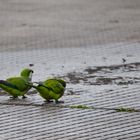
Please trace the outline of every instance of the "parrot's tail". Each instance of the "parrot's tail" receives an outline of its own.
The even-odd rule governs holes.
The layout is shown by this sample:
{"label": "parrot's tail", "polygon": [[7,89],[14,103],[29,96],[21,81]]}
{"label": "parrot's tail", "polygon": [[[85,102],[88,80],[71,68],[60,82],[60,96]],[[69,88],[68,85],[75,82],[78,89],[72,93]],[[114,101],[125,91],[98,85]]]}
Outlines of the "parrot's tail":
{"label": "parrot's tail", "polygon": [[33,82],[31,83],[26,83],[26,85],[28,85],[36,89],[38,89],[40,86],[43,87],[47,88],[49,90],[53,90],[53,89],[42,84],[44,83],[40,82]]}
{"label": "parrot's tail", "polygon": [[29,82],[31,83],[26,83],[26,85],[30,86],[36,89],[38,85],[33,84],[37,82],[31,82],[33,83]]}

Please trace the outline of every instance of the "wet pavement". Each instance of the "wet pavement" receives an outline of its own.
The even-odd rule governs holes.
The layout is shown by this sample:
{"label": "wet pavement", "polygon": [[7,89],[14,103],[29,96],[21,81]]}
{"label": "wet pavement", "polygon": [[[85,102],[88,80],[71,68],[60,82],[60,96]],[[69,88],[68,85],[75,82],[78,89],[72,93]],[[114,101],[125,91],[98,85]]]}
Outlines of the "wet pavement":
{"label": "wet pavement", "polygon": [[128,0],[106,0],[102,1],[92,0],[70,1],[66,0],[54,1],[47,0],[36,1],[38,0],[20,2],[16,0],[0,0],[0,30],[0,76],[2,80],[8,77],[18,75],[21,70],[25,67],[29,67],[34,70],[33,81],[41,81],[51,77],[60,77],[67,81],[67,87],[64,96],[60,99],[65,102],[61,104],[50,103],[46,104],[36,91],[32,90],[27,93],[27,99],[10,99],[8,94],[1,90],[0,91],[0,139],[5,140],[75,140],[139,140],[140,138],[140,56],[140,34],[139,30],[140,16],[139,8],[140,2],[137,0],[132,1]]}
{"label": "wet pavement", "polygon": [[[139,58],[140,50],[139,48],[140,44],[136,43],[122,43],[118,44],[109,45],[105,52],[101,51],[104,46],[93,46],[88,49],[76,48],[55,48],[55,52],[50,49],[15,52],[4,52],[0,54],[1,60],[7,58],[8,61],[1,62],[2,66],[0,71],[1,77],[5,78],[11,76],[18,74],[23,67],[31,67],[34,71],[33,81],[40,81],[53,76],[62,78],[66,80],[67,84],[65,95],[60,99],[64,101],[63,105],[54,103],[46,104],[36,91],[32,90],[27,95],[28,99],[21,99],[21,98],[14,100],[10,99],[8,94],[7,94],[1,90],[0,107],[1,112],[0,115],[0,138],[6,140],[15,140],[34,139],[38,140],[42,139],[55,140],[62,139],[66,140],[79,139],[77,140],[96,139],[136,139],[140,139],[140,118],[140,101],[139,103],[140,95],[140,78],[139,80],[140,72],[140,62]],[[124,65],[122,58],[127,59]],[[82,51],[89,55],[83,55]],[[16,59],[16,63],[12,62]],[[121,52],[117,53],[119,49]],[[71,59],[68,58],[72,55]],[[114,48],[115,45],[118,48]],[[56,54],[59,57],[55,57]]]}

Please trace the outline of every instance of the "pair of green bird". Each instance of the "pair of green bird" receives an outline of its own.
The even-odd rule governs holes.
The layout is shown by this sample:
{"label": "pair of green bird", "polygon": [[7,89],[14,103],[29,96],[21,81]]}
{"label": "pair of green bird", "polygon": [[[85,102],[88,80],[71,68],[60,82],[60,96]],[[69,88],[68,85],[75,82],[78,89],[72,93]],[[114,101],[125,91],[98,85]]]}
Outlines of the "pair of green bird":
{"label": "pair of green bird", "polygon": [[55,100],[56,103],[62,102],[63,101],[58,101],[59,98],[63,96],[66,86],[66,82],[64,80],[55,78],[53,79],[49,79],[43,82],[32,82],[32,78],[33,70],[27,68],[27,69],[22,70],[20,76],[18,77],[12,77],[5,80],[0,80],[0,88],[1,88],[7,92],[11,95],[12,95],[12,98],[18,98],[18,96],[22,96],[22,98],[26,98],[25,94],[33,87],[34,88],[38,91],[41,97],[45,99],[46,102],[52,102],[50,101]]}

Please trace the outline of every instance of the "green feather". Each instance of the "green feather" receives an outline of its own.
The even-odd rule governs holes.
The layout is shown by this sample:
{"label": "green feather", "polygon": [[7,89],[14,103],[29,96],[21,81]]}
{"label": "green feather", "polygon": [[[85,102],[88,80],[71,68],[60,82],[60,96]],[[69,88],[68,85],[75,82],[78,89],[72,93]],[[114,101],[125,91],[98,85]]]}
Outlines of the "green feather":
{"label": "green feather", "polygon": [[29,69],[25,69],[21,72],[21,76],[19,77],[14,77],[8,78],[8,79],[4,81],[5,80],[0,80],[0,87],[14,97],[23,96],[24,98],[24,94],[28,93],[26,92],[32,87],[28,85],[25,83],[29,83],[31,80],[31,75],[33,72],[33,71]]}
{"label": "green feather", "polygon": [[66,85],[66,84],[65,82],[65,87],[60,81],[62,80],[58,79],[49,79],[41,83],[37,86],[31,86],[35,88],[36,88],[38,92],[39,92],[41,97],[48,101],[51,101],[49,100],[54,99],[57,103],[58,101],[58,99],[62,97],[64,93]]}

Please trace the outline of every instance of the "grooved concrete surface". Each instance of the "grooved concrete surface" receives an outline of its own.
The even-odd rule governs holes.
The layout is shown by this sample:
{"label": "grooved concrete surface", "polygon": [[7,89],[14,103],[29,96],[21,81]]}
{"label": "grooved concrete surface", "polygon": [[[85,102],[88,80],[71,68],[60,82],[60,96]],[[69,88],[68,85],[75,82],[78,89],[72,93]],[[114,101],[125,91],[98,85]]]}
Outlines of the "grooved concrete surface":
{"label": "grooved concrete surface", "polygon": [[[48,62],[49,68],[47,69],[48,65],[44,65],[46,59],[49,59],[49,56],[45,59],[43,54],[47,53],[50,49],[36,52],[36,56],[32,51],[10,52],[1,53],[2,58],[8,58],[8,61],[1,62],[3,65],[3,69],[1,69],[1,77],[8,77],[14,73],[18,73],[19,69],[29,64],[28,60],[29,58],[34,60],[34,66],[32,67],[35,71],[33,81],[37,81],[45,79],[54,74],[64,77],[68,83],[65,95],[60,99],[66,102],[63,104],[57,105],[53,103],[49,104],[45,104],[40,96],[36,93],[28,93],[28,98],[24,100],[22,99],[13,100],[9,99],[9,94],[4,94],[1,90],[0,103],[0,139],[5,140],[42,140],[71,140],[75,139],[82,140],[104,140],[108,139],[113,140],[136,140],[140,139],[140,112],[116,112],[116,109],[121,107],[128,108],[132,108],[140,110],[140,91],[139,82],[131,85],[127,84],[121,85],[112,84],[104,85],[92,85],[82,82],[76,84],[72,84],[65,75],[68,72],[77,70],[81,73],[85,73],[81,70],[90,66],[94,66],[91,62],[91,58],[96,59],[95,66],[106,64],[119,65],[121,62],[121,55],[126,57],[129,52],[135,52],[132,56],[127,58],[128,64],[139,60],[140,49],[139,48],[139,44],[135,43],[129,44],[124,43],[124,44],[117,45],[119,50],[124,47],[120,53],[120,57],[112,56],[114,50],[114,54],[118,51],[113,47],[116,45],[110,45],[104,54],[109,59],[105,62],[101,59],[100,54],[101,52],[93,57],[92,53],[86,56],[81,59],[81,49],[77,50],[75,55],[71,48],[69,49],[60,49],[59,51],[67,52],[68,56],[70,51],[73,56],[71,60],[66,60],[67,57],[64,52],[59,58],[53,57],[54,51],[50,56],[50,58],[56,58]],[[108,77],[117,75],[126,78],[128,74],[130,78],[139,77],[140,68],[133,68],[130,72],[126,69],[121,69],[115,73],[112,71],[108,71],[107,75]],[[79,105],[83,105],[89,107],[93,107],[96,109],[85,109],[85,110],[73,108],[70,107]],[[89,50],[96,54],[100,50],[96,48],[98,46],[94,46],[89,49],[85,49],[85,53],[89,54]],[[20,57],[16,64],[12,61]],[[83,64],[83,59],[90,63]],[[65,59],[65,63],[60,61],[61,59]],[[77,66],[75,66],[77,58],[78,59]],[[65,67],[61,69],[62,63]],[[99,76],[104,73],[99,72]],[[75,68],[69,67],[73,65]],[[60,62],[58,65],[58,58]],[[46,73],[46,78],[44,76]],[[97,75],[98,73],[93,74]]]}
{"label": "grooved concrete surface", "polygon": [[[65,94],[61,99],[66,102],[63,104],[54,104],[56,103],[45,104],[43,100],[39,95],[33,91],[27,94],[28,98],[24,100],[20,98],[15,100],[9,99],[9,95],[0,90],[0,140],[89,140],[139,140],[140,138],[140,59],[140,8],[140,0],[77,0],[73,1],[65,0],[29,0],[20,1],[16,0],[0,0],[0,79],[5,79],[10,76],[17,75],[23,67],[29,67],[34,70],[33,81],[38,81],[43,80],[51,76],[58,76],[64,78],[67,82],[67,88]],[[116,109],[121,108],[133,108],[138,110],[138,112],[117,112]],[[71,108],[72,106],[79,106],[94,107],[94,109]],[[126,60],[125,65],[122,61],[122,57]],[[32,68],[28,64],[33,64]]]}
{"label": "grooved concrete surface", "polygon": [[[139,131],[140,131],[139,127],[140,123],[140,113],[117,113],[113,111],[95,110],[87,110],[69,109],[53,107],[52,108],[42,107],[34,107],[30,106],[26,107],[16,106],[0,106],[3,118],[0,118],[1,122],[0,126],[1,126],[0,130],[1,138],[8,140],[14,139],[18,140],[31,139],[37,139],[35,140],[43,139],[54,140],[61,139],[68,140],[79,139],[77,140],[94,139],[135,139],[140,137]],[[5,110],[7,111],[2,111]]]}
{"label": "grooved concrete surface", "polygon": [[83,47],[90,46],[94,44],[104,44],[112,42],[133,41],[140,41],[140,30],[139,26],[140,20],[140,14],[139,10],[140,4],[139,0],[90,0],[76,0],[72,1],[68,0],[39,0],[29,0],[31,1],[26,0],[22,1],[16,0],[0,0],[0,37],[0,41],[1,51],[8,51],[26,49],[36,49],[52,47]]}
{"label": "grooved concrete surface", "polygon": [[[125,91],[122,93],[123,95],[117,95],[118,97],[115,101],[112,96],[113,92],[107,93],[110,94],[110,101],[108,104],[108,96],[104,98],[106,94],[103,95],[101,99],[99,94],[98,97],[94,98],[95,102],[90,99],[84,101],[80,101],[78,97],[77,102],[75,98],[64,96],[63,99],[66,103],[63,105],[57,105],[53,104],[49,105],[42,105],[43,101],[36,96],[38,95],[33,95],[33,97],[30,97],[24,101],[19,100],[15,101],[7,101],[8,97],[1,97],[1,104],[0,108],[1,112],[1,116],[0,121],[1,121],[0,128],[1,139],[44,139],[52,140],[57,139],[64,139],[68,140],[75,139],[130,139],[139,139],[140,137],[139,130],[140,132],[140,112],[129,113],[127,112],[117,112],[113,109],[115,103],[120,104],[117,106],[140,108],[140,104],[138,100],[131,100],[131,96],[137,97],[133,94],[137,89],[131,89],[132,92],[129,94]],[[84,105],[93,106],[98,109],[93,110],[91,109],[80,110],[82,109],[72,109],[64,105],[69,105],[73,103],[73,105],[80,104]],[[103,108],[106,106],[102,103],[99,107],[103,109],[99,109],[96,105],[97,101],[99,104],[103,102],[107,105],[110,103],[110,107]],[[124,97],[123,100],[121,96],[127,96],[127,101]],[[121,89],[115,92],[119,92],[121,94]],[[10,106],[3,103],[10,103]],[[38,99],[35,101],[32,99],[34,98]],[[118,98],[122,100],[121,103]],[[130,100],[132,102],[129,105]]]}

